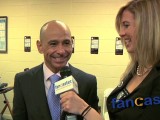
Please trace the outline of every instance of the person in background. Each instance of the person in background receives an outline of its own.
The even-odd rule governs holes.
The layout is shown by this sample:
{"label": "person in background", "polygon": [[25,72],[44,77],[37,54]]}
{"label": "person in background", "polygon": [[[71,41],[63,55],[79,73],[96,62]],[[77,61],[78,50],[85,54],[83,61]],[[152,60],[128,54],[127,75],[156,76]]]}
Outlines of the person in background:
{"label": "person in background", "polygon": [[[46,23],[41,27],[40,34],[40,40],[37,41],[37,46],[39,53],[43,54],[44,58],[44,62],[41,64],[24,72],[18,73],[15,76],[14,88],[13,109],[13,120],[65,120],[66,115],[61,107],[60,102],[60,97],[61,96],[57,95],[58,102],[50,101],[54,104],[58,103],[58,110],[60,107],[60,111],[58,111],[59,116],[54,117],[52,116],[58,115],[52,111],[56,109],[51,110],[52,109],[49,102],[50,88],[54,85],[52,85],[50,76],[55,75],[58,79],[60,76],[60,71],[64,66],[68,66],[72,72],[72,76],[74,77],[78,84],[79,94],[80,99],[84,101],[93,108],[98,111],[98,106],[97,85],[96,76],[84,72],[74,67],[68,62],[72,54],[72,50],[73,42],[71,38],[71,34],[70,30],[68,26],[62,22],[57,20],[53,20]],[[77,120],[83,120],[83,116],[77,116]],[[52,94],[55,91],[51,91]]]}
{"label": "person in background", "polygon": [[127,67],[123,75],[119,85],[114,89],[108,97],[107,102],[107,107],[110,119],[111,120],[154,120],[160,118],[160,0],[132,0],[120,9],[116,17],[116,26],[117,30],[126,49],[130,57],[130,62]]}

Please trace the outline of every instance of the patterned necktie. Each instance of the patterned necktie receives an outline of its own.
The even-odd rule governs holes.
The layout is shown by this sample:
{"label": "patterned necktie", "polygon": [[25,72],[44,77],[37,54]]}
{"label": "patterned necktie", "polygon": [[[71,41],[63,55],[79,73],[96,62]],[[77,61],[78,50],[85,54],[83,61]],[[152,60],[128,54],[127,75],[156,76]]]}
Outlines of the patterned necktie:
{"label": "patterned necktie", "polygon": [[60,79],[61,78],[57,75],[55,74],[50,77],[51,85],[49,89],[47,98],[50,111],[52,118],[52,120],[60,120],[60,99],[59,95],[55,95],[54,83]]}

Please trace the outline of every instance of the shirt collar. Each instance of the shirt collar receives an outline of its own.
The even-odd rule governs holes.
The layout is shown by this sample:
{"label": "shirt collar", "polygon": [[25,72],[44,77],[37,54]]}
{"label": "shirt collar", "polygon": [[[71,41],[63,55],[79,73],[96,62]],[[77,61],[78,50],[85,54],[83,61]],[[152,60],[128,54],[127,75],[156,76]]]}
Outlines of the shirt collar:
{"label": "shirt collar", "polygon": [[[53,73],[46,65],[44,61],[43,65],[44,79],[44,80],[48,80],[48,78],[54,74],[56,73]],[[56,72],[57,75],[61,77],[60,72],[60,70],[57,74]],[[66,66],[70,66],[69,65],[67,62]]]}

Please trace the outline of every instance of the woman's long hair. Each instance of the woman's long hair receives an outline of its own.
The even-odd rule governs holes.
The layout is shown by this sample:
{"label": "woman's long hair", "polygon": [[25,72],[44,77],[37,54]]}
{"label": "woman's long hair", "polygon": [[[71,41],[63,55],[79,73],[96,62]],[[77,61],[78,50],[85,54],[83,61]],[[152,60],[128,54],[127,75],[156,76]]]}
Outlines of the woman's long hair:
{"label": "woman's long hair", "polygon": [[125,10],[129,11],[130,12],[134,15],[136,27],[136,40],[137,38],[136,47],[133,55],[129,53],[131,59],[122,77],[122,79],[126,77],[130,71],[132,74],[136,74],[135,73],[137,66],[138,65],[143,69],[149,65],[155,66],[153,65],[157,64],[160,60],[160,0],[133,0],[131,1],[120,9],[116,17],[115,25],[118,32],[120,31],[120,27],[122,15]]}

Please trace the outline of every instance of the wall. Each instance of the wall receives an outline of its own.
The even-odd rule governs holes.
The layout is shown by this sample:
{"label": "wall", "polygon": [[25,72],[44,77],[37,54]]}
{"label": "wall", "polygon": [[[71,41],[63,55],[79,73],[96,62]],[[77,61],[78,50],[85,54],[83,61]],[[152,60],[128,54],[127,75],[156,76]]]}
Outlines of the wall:
{"label": "wall", "polygon": [[[85,71],[93,74],[97,76],[98,90],[98,95],[100,99],[99,104],[102,107],[103,99],[103,93],[105,89],[111,87],[115,87],[119,83],[119,79],[127,64],[129,59],[126,51],[124,51],[124,55],[115,55],[115,39],[118,35],[115,29],[115,17],[117,12],[120,7],[129,0],[64,0],[4,0],[0,0],[1,4],[0,5],[0,16],[8,16],[8,54],[0,54],[0,72],[1,82],[6,82],[13,86],[14,78],[16,73],[24,70],[24,68],[30,68],[43,62],[43,56],[38,53],[36,46],[36,40],[39,39],[39,30],[42,25],[46,22],[50,20],[56,19],[64,21],[71,29],[72,33],[75,37],[75,52],[72,56],[70,63],[75,66]],[[90,54],[90,42],[91,36],[98,36],[100,40],[99,43],[99,54]],[[31,52],[24,52],[24,36],[30,35],[32,39]],[[12,107],[13,91],[11,91],[6,94]],[[3,97],[4,96],[0,95],[0,111],[3,107]],[[6,115],[8,112],[6,110]]]}

